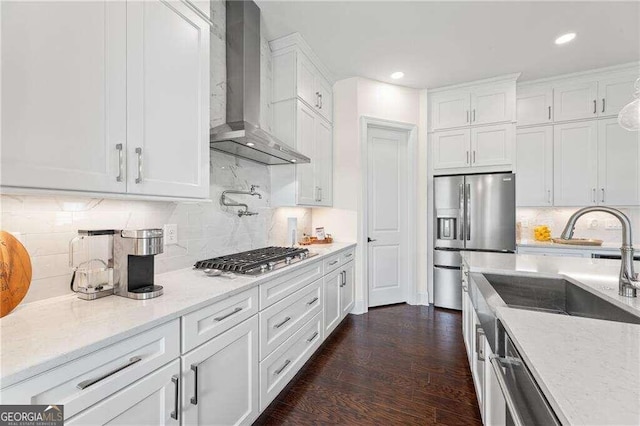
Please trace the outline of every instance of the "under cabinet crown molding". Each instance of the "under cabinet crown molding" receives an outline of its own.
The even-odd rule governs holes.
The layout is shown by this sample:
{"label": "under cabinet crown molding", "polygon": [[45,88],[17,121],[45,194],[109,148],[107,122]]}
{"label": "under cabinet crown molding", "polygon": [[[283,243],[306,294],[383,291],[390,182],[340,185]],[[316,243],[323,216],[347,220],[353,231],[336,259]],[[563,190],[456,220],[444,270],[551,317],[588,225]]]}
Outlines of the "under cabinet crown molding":
{"label": "under cabinet crown molding", "polygon": [[516,82],[520,76],[522,72],[513,73],[484,79],[461,83],[453,85],[445,86],[431,89],[431,88],[426,89],[428,94],[460,89],[464,89],[482,85],[489,84]]}
{"label": "under cabinet crown molding", "polygon": [[588,80],[596,80],[614,73],[621,73],[634,71],[640,75],[640,61],[635,61],[622,64],[599,68],[558,75],[532,80],[517,82],[517,88],[523,88],[532,86],[562,83],[569,81],[576,82]]}
{"label": "under cabinet crown molding", "polygon": [[335,78],[332,73],[324,64],[309,45],[299,33],[297,32],[285,36],[268,42],[272,52],[274,52],[289,48],[297,47],[312,61],[318,70],[331,84],[335,83]]}

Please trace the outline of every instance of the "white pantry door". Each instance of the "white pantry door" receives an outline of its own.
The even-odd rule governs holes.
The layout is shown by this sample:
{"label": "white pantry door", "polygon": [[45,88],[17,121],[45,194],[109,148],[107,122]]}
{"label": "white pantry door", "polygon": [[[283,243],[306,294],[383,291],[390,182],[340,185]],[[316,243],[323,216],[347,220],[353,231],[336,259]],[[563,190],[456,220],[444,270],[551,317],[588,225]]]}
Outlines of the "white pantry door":
{"label": "white pantry door", "polygon": [[407,301],[408,275],[408,215],[408,131],[403,131],[369,127],[367,139],[368,147],[368,229],[368,257],[369,307],[403,302]]}

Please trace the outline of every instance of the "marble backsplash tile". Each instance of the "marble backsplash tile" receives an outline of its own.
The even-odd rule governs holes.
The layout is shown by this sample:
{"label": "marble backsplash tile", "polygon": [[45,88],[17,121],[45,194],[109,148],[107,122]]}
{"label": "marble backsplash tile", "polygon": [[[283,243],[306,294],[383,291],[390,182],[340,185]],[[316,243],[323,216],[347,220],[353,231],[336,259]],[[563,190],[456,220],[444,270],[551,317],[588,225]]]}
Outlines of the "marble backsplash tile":
{"label": "marble backsplash tile", "polygon": [[[68,264],[70,240],[75,236],[78,229],[118,229],[159,228],[169,223],[178,225],[178,244],[165,246],[164,253],[156,257],[156,272],[160,273],[191,266],[198,260],[271,245],[281,245],[287,242],[287,217],[298,217],[298,235],[311,232],[311,208],[271,208],[270,203],[270,177],[268,167],[221,153],[211,151],[211,202],[185,202],[139,201],[63,196],[36,196],[0,195],[0,228],[18,235],[32,258],[33,278],[26,302],[67,294],[72,271]],[[250,209],[260,213],[256,216],[238,217],[236,208],[222,206],[219,201],[222,191],[226,189],[248,190],[251,185],[258,185],[262,198],[243,195],[231,196],[237,201],[248,204]]]}
{"label": "marble backsplash tile", "polygon": [[[548,225],[551,229],[552,237],[559,237],[569,218],[579,208],[518,208],[516,212],[516,221],[522,223],[522,240],[533,240],[533,228],[538,225]],[[621,243],[621,231],[618,229],[606,229],[608,223],[619,223],[616,218],[608,214],[598,212],[589,214],[584,216],[577,222],[574,235],[575,238],[585,238],[600,239],[607,243]],[[640,245],[640,207],[632,207],[630,208],[620,208],[630,219],[632,227],[635,232],[633,242],[636,246]]]}

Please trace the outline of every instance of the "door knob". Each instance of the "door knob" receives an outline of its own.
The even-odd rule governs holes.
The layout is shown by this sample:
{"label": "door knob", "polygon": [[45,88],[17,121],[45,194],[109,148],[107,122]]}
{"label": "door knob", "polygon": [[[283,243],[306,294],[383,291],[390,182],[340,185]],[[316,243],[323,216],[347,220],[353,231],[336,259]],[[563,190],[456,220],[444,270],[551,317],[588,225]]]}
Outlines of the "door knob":
{"label": "door knob", "polygon": [[377,241],[376,239],[372,239],[368,237],[367,240],[367,242],[372,242]]}

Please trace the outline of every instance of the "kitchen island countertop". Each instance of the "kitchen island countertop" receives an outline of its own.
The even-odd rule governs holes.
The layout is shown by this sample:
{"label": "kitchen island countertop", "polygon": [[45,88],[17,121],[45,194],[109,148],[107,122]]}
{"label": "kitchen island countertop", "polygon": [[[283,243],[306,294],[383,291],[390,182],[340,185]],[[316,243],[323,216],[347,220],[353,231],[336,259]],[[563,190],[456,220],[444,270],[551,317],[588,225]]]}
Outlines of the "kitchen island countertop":
{"label": "kitchen island countertop", "polygon": [[[496,312],[547,399],[563,424],[599,425],[608,424],[640,424],[640,325],[560,315],[503,307],[498,307]],[[470,272],[563,277],[585,289],[640,316],[640,298],[627,298],[617,295],[620,261],[612,260],[489,253],[464,252],[462,257]],[[640,265],[636,262],[636,268],[640,271]]]}

